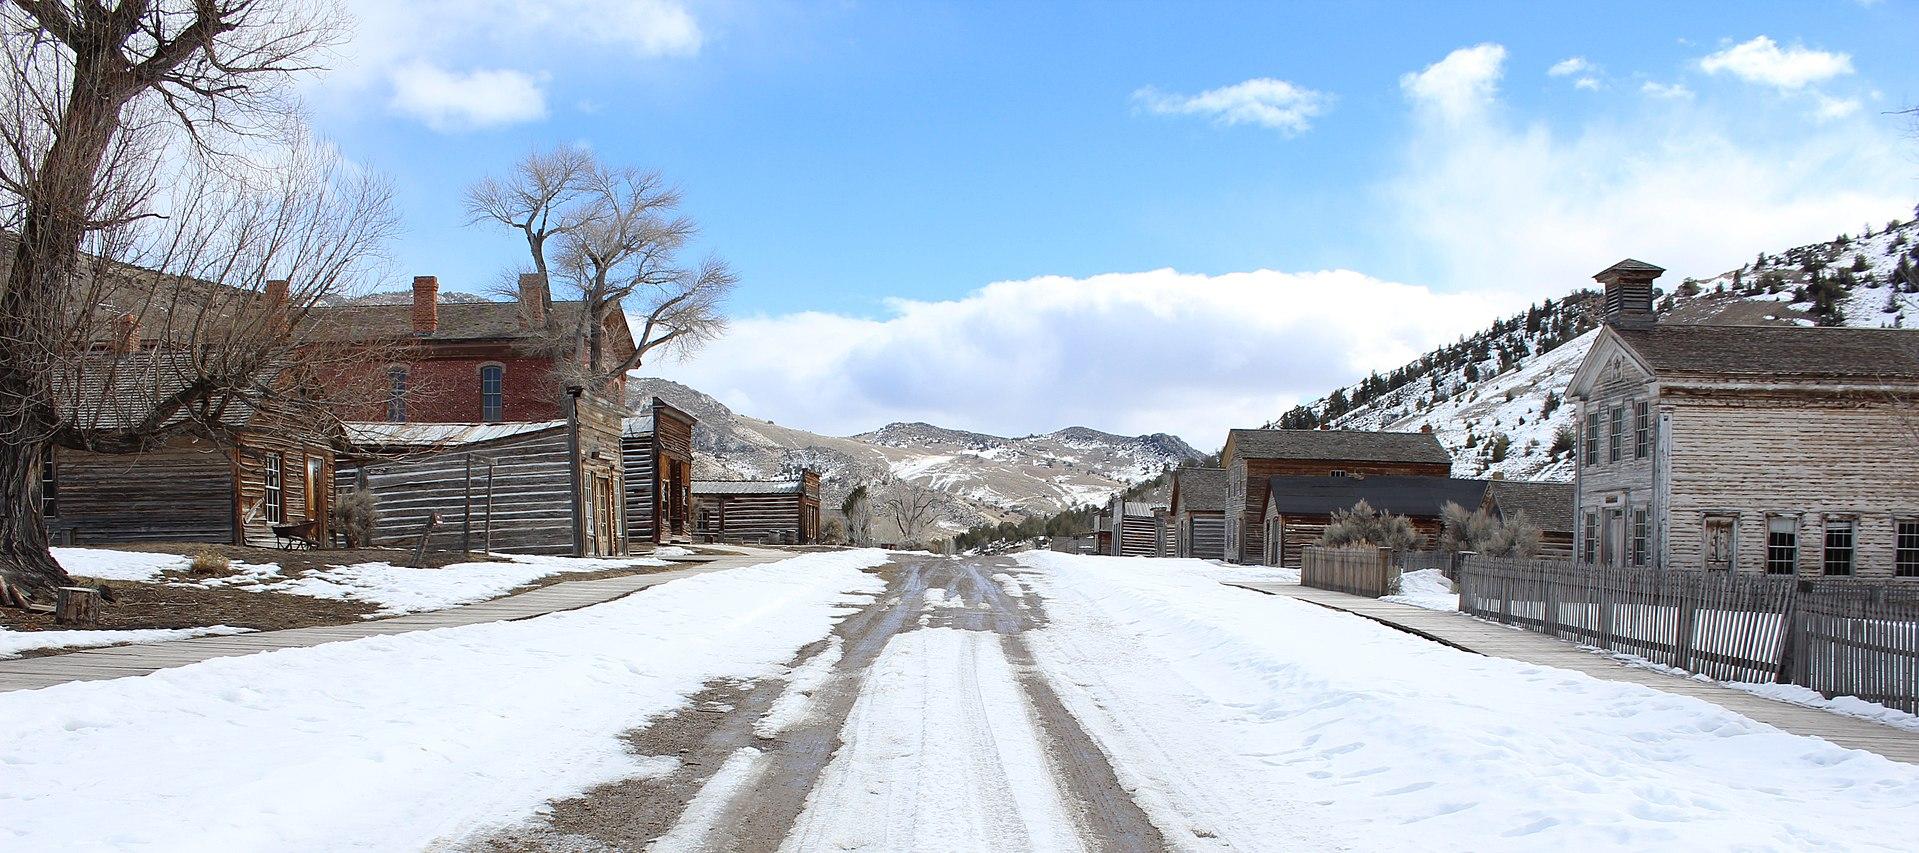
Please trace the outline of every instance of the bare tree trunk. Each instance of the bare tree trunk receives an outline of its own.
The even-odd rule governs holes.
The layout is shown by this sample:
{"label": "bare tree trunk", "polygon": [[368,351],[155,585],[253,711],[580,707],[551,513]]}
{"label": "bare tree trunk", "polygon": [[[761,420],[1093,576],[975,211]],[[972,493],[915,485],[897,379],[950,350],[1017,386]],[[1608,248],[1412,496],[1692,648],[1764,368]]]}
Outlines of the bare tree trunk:
{"label": "bare tree trunk", "polygon": [[[48,532],[42,515],[38,491],[42,449],[39,443],[10,442],[0,445],[0,568],[0,591],[10,586],[15,593],[41,598],[50,596],[52,588],[73,584],[72,579],[50,554]],[[6,593],[0,593],[0,606],[25,603],[5,601]]]}

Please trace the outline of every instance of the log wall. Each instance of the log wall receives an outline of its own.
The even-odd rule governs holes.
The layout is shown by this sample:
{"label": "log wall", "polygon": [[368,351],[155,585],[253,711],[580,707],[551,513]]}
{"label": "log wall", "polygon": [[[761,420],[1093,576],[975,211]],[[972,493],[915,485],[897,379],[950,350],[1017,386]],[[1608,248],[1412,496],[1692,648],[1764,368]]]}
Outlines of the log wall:
{"label": "log wall", "polygon": [[233,465],[230,452],[203,440],[182,437],[140,454],[104,454],[60,448],[55,450],[57,516],[46,519],[57,543],[70,537],[73,544],[86,545],[165,541],[231,543],[235,540],[234,519]]}
{"label": "log wall", "polygon": [[1227,501],[1225,543],[1229,558],[1236,562],[1260,562],[1266,554],[1264,519],[1269,477],[1283,475],[1329,476],[1336,470],[1351,474],[1449,477],[1451,473],[1451,464],[1341,460],[1302,460],[1244,457],[1236,456],[1227,467]]}
{"label": "log wall", "polygon": [[[438,512],[443,520],[432,536],[433,547],[458,548],[464,520],[471,520],[470,548],[482,549],[483,534],[490,519],[493,551],[565,555],[573,554],[569,440],[564,426],[488,444],[401,460],[367,460],[339,465],[342,488],[362,477],[376,499],[375,545],[414,548],[432,513]],[[488,459],[494,460],[490,512],[485,500]],[[468,457],[472,457],[471,516],[468,515]]]}

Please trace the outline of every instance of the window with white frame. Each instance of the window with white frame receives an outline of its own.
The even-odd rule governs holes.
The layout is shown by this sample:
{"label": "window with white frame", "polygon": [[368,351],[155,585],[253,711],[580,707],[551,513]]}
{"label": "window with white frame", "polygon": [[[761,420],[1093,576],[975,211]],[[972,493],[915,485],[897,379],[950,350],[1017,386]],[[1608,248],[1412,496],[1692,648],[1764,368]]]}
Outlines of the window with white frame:
{"label": "window with white frame", "polygon": [[1919,577],[1919,519],[1906,518],[1895,520],[1895,577]]}
{"label": "window with white frame", "polygon": [[1650,406],[1648,402],[1642,401],[1634,404],[1634,459],[1644,459],[1649,457],[1652,445],[1652,437],[1650,411]]}
{"label": "window with white frame", "polygon": [[1629,558],[1633,566],[1647,566],[1649,550],[1649,514],[1647,508],[1639,507],[1632,510],[1631,519]]}
{"label": "window with white frame", "polygon": [[481,416],[483,422],[497,422],[503,419],[503,388],[504,366],[496,364],[483,365],[480,370],[481,402],[482,411]]}
{"label": "window with white frame", "polygon": [[1827,575],[1844,576],[1853,574],[1855,558],[1855,543],[1856,523],[1850,519],[1827,519],[1825,526],[1824,556],[1822,562],[1823,573]]}
{"label": "window with white frame", "polygon": [[1589,563],[1596,562],[1598,533],[1598,517],[1596,512],[1588,511],[1585,515],[1583,522],[1581,553],[1583,561]]}
{"label": "window with white frame", "polygon": [[1600,416],[1596,411],[1588,414],[1586,418],[1584,444],[1584,463],[1589,466],[1599,464]]}
{"label": "window with white frame", "polygon": [[1798,519],[1793,516],[1776,516],[1769,517],[1766,559],[1766,570],[1768,574],[1789,575],[1796,573],[1798,557]]}
{"label": "window with white frame", "polygon": [[270,524],[279,524],[284,522],[284,500],[283,481],[284,465],[282,453],[271,453],[266,456],[263,468],[263,482],[264,506],[266,521]]}
{"label": "window with white frame", "polygon": [[1625,431],[1625,406],[1615,406],[1610,411],[1610,422],[1608,460],[1614,462],[1620,461],[1622,457]]}

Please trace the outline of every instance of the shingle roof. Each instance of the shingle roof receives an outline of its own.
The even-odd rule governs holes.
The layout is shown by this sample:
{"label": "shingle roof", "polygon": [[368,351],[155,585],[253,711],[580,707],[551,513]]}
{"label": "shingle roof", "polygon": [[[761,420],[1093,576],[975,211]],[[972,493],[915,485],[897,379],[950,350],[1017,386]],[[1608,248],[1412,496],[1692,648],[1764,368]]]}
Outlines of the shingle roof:
{"label": "shingle roof", "polygon": [[800,493],[803,485],[801,480],[759,481],[734,481],[694,480],[690,486],[694,495],[788,494]]}
{"label": "shingle roof", "polygon": [[[308,319],[316,325],[315,334],[324,340],[378,341],[402,339],[438,340],[490,340],[538,338],[543,330],[526,328],[520,302],[445,302],[437,303],[437,328],[431,335],[414,336],[412,304],[362,304],[338,306],[316,306],[308,312]],[[577,322],[582,309],[580,301],[557,301],[552,304],[552,315],[560,329],[571,329]]]}
{"label": "shingle roof", "polygon": [[1476,508],[1484,497],[1487,481],[1441,477],[1391,476],[1353,476],[1345,477],[1287,475],[1270,477],[1269,506],[1281,514],[1330,515],[1332,511],[1349,509],[1363,499],[1376,510],[1416,517],[1437,518],[1445,502],[1452,502],[1468,509]]}
{"label": "shingle roof", "polygon": [[[285,365],[262,365],[252,375],[236,376],[232,387],[219,387],[217,374],[225,365],[217,352],[151,348],[127,354],[93,352],[57,369],[52,379],[56,408],[61,416],[82,431],[124,429],[144,424],[161,404],[184,394],[192,404],[171,412],[153,426],[170,427],[193,421],[209,426],[239,427],[251,422],[258,404],[268,396],[269,387],[286,369]],[[214,390],[193,391],[214,382]]]}
{"label": "shingle roof", "polygon": [[1595,274],[1595,278],[1611,273],[1619,272],[1659,274],[1665,272],[1664,268],[1632,258],[1627,258],[1612,265],[1599,273]]}
{"label": "shingle roof", "polygon": [[1223,469],[1203,468],[1183,468],[1176,471],[1175,493],[1178,499],[1180,511],[1221,511],[1225,510],[1226,473]]}
{"label": "shingle roof", "polygon": [[1328,430],[1234,429],[1229,434],[1239,457],[1294,459],[1451,464],[1451,456],[1432,433],[1416,433]]}
{"label": "shingle roof", "polygon": [[1567,533],[1574,530],[1575,487],[1571,483],[1494,480],[1489,482],[1488,493],[1503,518],[1523,511],[1528,519],[1545,531]]}
{"label": "shingle roof", "polygon": [[1123,516],[1142,517],[1152,516],[1156,510],[1166,509],[1164,505],[1147,502],[1137,502],[1129,501],[1124,503],[1122,512]]}
{"label": "shingle roof", "polygon": [[1762,377],[1812,377],[1830,379],[1919,379],[1919,331],[1899,329],[1779,326],[1731,326],[1660,324],[1647,329],[1612,329],[1654,372]]}

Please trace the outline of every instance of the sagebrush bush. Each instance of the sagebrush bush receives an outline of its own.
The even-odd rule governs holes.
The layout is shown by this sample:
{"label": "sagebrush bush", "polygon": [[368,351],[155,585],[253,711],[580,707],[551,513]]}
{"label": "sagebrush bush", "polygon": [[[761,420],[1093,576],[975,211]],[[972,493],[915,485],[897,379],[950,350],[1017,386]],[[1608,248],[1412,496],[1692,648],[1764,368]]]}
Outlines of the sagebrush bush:
{"label": "sagebrush bush", "polygon": [[231,562],[228,557],[216,551],[207,549],[193,555],[189,568],[189,573],[195,575],[215,575],[227,573],[231,570]]}
{"label": "sagebrush bush", "polygon": [[346,546],[350,548],[366,547],[373,541],[375,530],[375,503],[372,493],[362,489],[355,489],[340,493],[333,507],[333,518],[336,528],[343,536]]}

